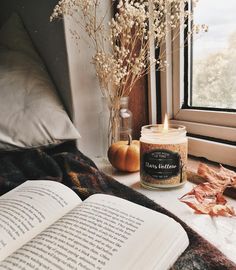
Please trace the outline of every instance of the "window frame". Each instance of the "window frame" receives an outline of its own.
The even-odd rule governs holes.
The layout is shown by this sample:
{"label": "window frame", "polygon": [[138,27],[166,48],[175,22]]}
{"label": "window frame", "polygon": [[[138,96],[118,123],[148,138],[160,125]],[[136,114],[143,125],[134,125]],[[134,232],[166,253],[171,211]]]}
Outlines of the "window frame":
{"label": "window frame", "polygon": [[[168,65],[165,72],[161,72],[161,103],[162,119],[164,119],[164,115],[167,113],[171,123],[176,124],[180,124],[186,126],[189,137],[189,154],[191,155],[203,157],[213,161],[218,162],[236,167],[236,112],[210,109],[185,108],[182,104],[186,104],[186,100],[184,103],[184,80],[186,83],[186,72],[184,72],[184,66],[186,66],[186,56],[189,59],[186,48],[180,45],[184,39],[184,31],[180,28],[179,38],[172,41],[171,34],[167,35],[166,40],[166,58]],[[180,47],[180,49],[174,49]]]}

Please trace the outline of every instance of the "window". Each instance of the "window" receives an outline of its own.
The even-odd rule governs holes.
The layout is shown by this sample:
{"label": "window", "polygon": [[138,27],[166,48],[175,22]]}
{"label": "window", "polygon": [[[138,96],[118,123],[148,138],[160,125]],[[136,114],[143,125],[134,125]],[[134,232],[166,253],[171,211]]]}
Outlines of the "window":
{"label": "window", "polygon": [[[206,108],[214,108],[226,110],[236,110],[236,19],[235,15],[236,9],[236,4],[235,0],[227,0],[227,6],[225,1],[217,0],[205,0],[199,2],[199,3],[194,11],[194,23],[199,24],[207,24],[209,28],[209,32],[198,37],[195,37],[188,47],[189,49],[190,64],[188,98],[189,96],[188,105],[191,107]],[[227,14],[226,16],[222,16],[222,14]]]}
{"label": "window", "polygon": [[[189,134],[189,153],[198,156],[202,156],[214,161],[236,166],[236,56],[236,20],[234,16],[236,9],[236,5],[235,0],[227,0],[227,4],[224,0],[200,0],[194,14],[195,23],[206,23],[209,27],[208,33],[201,35],[190,40],[187,48],[182,46],[181,50],[173,50],[172,55],[169,51],[173,48],[177,45],[171,43],[171,37],[167,37],[167,59],[169,64],[166,73],[161,74],[161,84],[162,114],[167,112],[173,123],[182,124],[186,126]],[[183,44],[184,36],[184,31],[180,30],[180,37],[177,44]]]}

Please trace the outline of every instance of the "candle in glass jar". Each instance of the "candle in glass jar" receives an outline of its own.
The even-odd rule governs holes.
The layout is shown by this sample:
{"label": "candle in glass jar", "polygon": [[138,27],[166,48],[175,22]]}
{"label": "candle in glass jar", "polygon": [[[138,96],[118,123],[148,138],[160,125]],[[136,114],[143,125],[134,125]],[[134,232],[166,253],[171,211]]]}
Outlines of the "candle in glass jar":
{"label": "candle in glass jar", "polygon": [[169,127],[167,121],[162,125],[150,125],[142,127],[140,142],[140,164],[141,166],[140,171],[141,183],[144,187],[151,188],[174,188],[183,185],[187,180],[187,143],[186,130],[184,126],[176,125],[170,125]]}

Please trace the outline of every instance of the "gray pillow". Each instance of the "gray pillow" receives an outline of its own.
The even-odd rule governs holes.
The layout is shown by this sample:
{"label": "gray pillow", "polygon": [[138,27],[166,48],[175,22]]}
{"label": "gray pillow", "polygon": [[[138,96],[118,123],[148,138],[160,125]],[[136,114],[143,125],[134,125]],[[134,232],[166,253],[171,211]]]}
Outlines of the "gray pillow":
{"label": "gray pillow", "polygon": [[67,140],[78,139],[80,135],[69,118],[58,96],[45,67],[39,56],[35,50],[27,33],[18,15],[14,14],[10,18],[0,30],[0,150],[14,150],[24,148],[29,148],[54,144]]}

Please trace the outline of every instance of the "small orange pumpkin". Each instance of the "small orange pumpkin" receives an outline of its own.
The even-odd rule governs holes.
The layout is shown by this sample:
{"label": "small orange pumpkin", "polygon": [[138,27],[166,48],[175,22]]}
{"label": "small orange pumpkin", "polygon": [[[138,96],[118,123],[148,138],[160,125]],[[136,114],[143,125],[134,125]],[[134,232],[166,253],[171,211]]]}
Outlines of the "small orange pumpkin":
{"label": "small orange pumpkin", "polygon": [[108,158],[113,167],[121,171],[130,172],[134,172],[139,171],[140,167],[140,144],[138,140],[133,140],[132,142],[132,138],[130,135],[128,141],[119,141],[111,145],[108,150]]}

